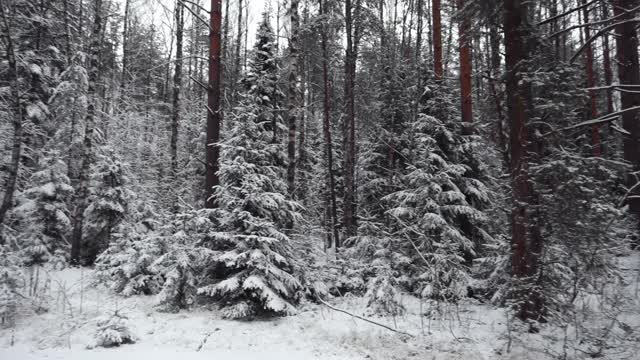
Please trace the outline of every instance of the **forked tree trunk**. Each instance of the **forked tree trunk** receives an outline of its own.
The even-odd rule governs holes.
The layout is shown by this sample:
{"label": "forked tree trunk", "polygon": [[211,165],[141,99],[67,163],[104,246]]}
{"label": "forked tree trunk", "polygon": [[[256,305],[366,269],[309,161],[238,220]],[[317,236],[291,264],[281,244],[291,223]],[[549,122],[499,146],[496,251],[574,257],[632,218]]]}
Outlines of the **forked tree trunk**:
{"label": "forked tree trunk", "polygon": [[211,0],[210,27],[209,70],[208,91],[206,153],[206,169],[205,194],[206,192],[205,205],[206,208],[213,208],[217,205],[214,196],[214,187],[219,185],[219,180],[218,176],[220,151],[219,143],[220,139],[220,133],[222,122],[222,115],[220,107],[221,83],[221,20],[222,22],[221,0]]}

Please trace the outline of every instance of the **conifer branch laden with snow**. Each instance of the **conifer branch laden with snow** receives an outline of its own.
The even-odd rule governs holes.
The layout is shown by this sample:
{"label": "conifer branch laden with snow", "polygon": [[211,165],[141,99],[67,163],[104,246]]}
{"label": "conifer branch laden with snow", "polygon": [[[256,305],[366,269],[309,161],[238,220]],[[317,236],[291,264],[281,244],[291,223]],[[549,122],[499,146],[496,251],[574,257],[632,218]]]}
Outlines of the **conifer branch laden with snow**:
{"label": "conifer branch laden with snow", "polygon": [[235,111],[235,117],[227,140],[222,143],[222,160],[219,175],[222,184],[214,190],[220,209],[218,219],[220,227],[204,245],[222,253],[215,257],[214,283],[200,288],[198,293],[215,298],[222,304],[224,316],[231,318],[245,318],[265,314],[287,315],[295,313],[295,307],[300,297],[301,283],[292,272],[291,251],[288,237],[283,231],[288,224],[295,224],[300,218],[298,204],[288,199],[284,171],[285,158],[281,141],[283,122],[278,112],[281,94],[277,88],[273,36],[266,14],[259,28],[253,56],[247,76],[242,81],[245,87],[240,105]]}

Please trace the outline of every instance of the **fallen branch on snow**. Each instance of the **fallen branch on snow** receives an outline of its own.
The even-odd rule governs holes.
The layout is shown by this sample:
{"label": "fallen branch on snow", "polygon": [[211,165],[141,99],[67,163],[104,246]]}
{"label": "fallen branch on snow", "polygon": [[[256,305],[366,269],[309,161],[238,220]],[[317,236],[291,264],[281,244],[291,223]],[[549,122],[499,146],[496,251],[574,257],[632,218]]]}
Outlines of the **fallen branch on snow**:
{"label": "fallen branch on snow", "polygon": [[210,336],[215,332],[220,330],[220,328],[215,328],[213,331],[207,332],[199,345],[196,350],[197,352],[201,351]]}
{"label": "fallen branch on snow", "polygon": [[345,310],[337,308],[328,303],[321,299],[322,298],[317,297],[317,298],[320,302],[328,307],[333,310],[344,313],[351,316],[364,321],[384,328],[397,333],[409,336],[414,338],[417,336],[412,334],[398,330],[389,326],[382,324],[366,318],[353,314]]}

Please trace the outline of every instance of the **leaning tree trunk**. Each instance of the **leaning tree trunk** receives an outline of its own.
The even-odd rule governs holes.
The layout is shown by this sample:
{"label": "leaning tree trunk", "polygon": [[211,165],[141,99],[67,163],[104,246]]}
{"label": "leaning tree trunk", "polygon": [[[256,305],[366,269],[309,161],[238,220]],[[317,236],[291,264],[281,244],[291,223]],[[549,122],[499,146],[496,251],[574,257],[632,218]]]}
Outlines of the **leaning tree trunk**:
{"label": "leaning tree trunk", "polygon": [[528,7],[523,0],[504,0],[504,17],[506,73],[507,110],[510,123],[510,141],[511,149],[510,166],[511,184],[514,203],[511,214],[512,238],[512,276],[516,279],[518,289],[517,293],[518,301],[517,316],[523,320],[530,319],[541,320],[543,311],[543,297],[535,288],[534,283],[538,268],[538,262],[542,249],[542,239],[535,215],[536,200],[529,173],[531,157],[535,152],[534,144],[530,127],[528,110],[532,105],[531,93],[524,77],[527,71],[527,62],[529,58],[530,31],[528,27]]}
{"label": "leaning tree trunk", "polygon": [[293,198],[295,190],[296,158],[296,131],[297,119],[296,112],[298,111],[300,94],[299,93],[298,75],[299,55],[299,17],[298,12],[299,0],[291,0],[290,7],[290,22],[291,26],[289,42],[289,52],[288,105],[288,126],[289,132],[287,148],[288,156],[287,181],[289,196]]}
{"label": "leaning tree trunk", "polygon": [[94,159],[93,154],[93,139],[95,127],[96,107],[97,100],[96,95],[96,85],[99,79],[99,60],[101,40],[102,20],[102,0],[96,0],[94,4],[94,19],[91,37],[91,51],[90,68],[88,80],[88,91],[87,95],[88,99],[87,113],[85,119],[85,130],[82,153],[82,165],[79,172],[79,183],[75,199],[75,207],[73,217],[74,224],[72,236],[71,251],[71,262],[74,264],[80,264],[81,257],[84,213],[88,205],[89,189],[89,172]]}
{"label": "leaning tree trunk", "polygon": [[19,169],[22,146],[23,120],[24,114],[20,100],[20,94],[18,78],[18,71],[13,40],[11,36],[11,30],[9,26],[9,15],[3,4],[0,4],[0,15],[2,16],[4,41],[6,45],[5,51],[8,64],[8,78],[12,101],[8,106],[13,114],[13,126],[14,132],[11,156],[11,162],[8,173],[8,177],[4,186],[4,194],[2,202],[0,206],[0,226],[3,222],[6,214],[11,207],[13,202],[13,196],[15,191]]}
{"label": "leaning tree trunk", "polygon": [[211,0],[209,66],[207,121],[206,152],[206,180],[205,182],[206,192],[205,204],[206,208],[213,208],[217,205],[214,196],[214,187],[219,186],[219,180],[218,176],[220,148],[219,144],[222,121],[222,115],[220,107],[221,83],[221,70],[222,66],[221,59],[221,0]]}

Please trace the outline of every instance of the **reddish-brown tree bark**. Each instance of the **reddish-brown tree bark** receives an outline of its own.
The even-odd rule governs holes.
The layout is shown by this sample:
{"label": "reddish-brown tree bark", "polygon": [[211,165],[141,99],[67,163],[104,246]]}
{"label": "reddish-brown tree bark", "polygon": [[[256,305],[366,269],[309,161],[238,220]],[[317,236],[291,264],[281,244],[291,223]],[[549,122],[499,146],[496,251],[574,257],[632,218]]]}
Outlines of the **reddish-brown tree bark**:
{"label": "reddish-brown tree bark", "polygon": [[[459,49],[460,65],[461,113],[462,121],[465,123],[464,130],[467,135],[471,132],[472,116],[473,116],[472,109],[472,60],[471,47],[470,24],[470,20],[467,16],[461,15],[459,23]],[[458,10],[463,11],[465,4],[465,0],[458,0]]]}
{"label": "reddish-brown tree bark", "polygon": [[517,314],[520,319],[540,319],[543,311],[543,298],[533,286],[534,277],[538,269],[538,260],[542,250],[542,238],[535,217],[536,198],[529,180],[529,166],[532,156],[536,151],[531,136],[528,109],[531,104],[531,94],[523,76],[527,70],[526,61],[529,57],[529,33],[527,20],[529,8],[524,0],[504,0],[505,58],[507,72],[506,76],[507,108],[510,125],[510,141],[511,149],[510,166],[511,184],[514,203],[511,215],[512,237],[512,276],[518,280],[520,287]]}
{"label": "reddish-brown tree bark", "polygon": [[[640,67],[638,55],[637,22],[629,21],[635,18],[636,12],[625,12],[626,9],[631,9],[638,6],[638,0],[613,0],[613,10],[615,16],[621,16],[615,20],[620,24],[616,28],[616,38],[619,82],[622,87],[640,85]],[[623,127],[628,133],[623,136],[623,148],[624,158],[632,167],[632,171],[627,178],[627,186],[634,186],[638,181],[637,176],[630,175],[634,172],[640,170],[640,122],[638,110],[629,110],[621,114]],[[621,110],[626,110],[640,105],[640,94],[634,91],[620,91]],[[635,190],[628,199],[631,212],[640,217],[640,203],[639,192]]]}
{"label": "reddish-brown tree bark", "polygon": [[218,177],[220,149],[218,142],[220,141],[220,132],[223,118],[220,106],[221,84],[221,72],[222,68],[221,55],[221,25],[222,19],[221,0],[211,0],[210,31],[209,68],[207,119],[206,154],[206,193],[205,204],[206,208],[214,208],[216,205],[213,188],[219,184],[219,179]]}

